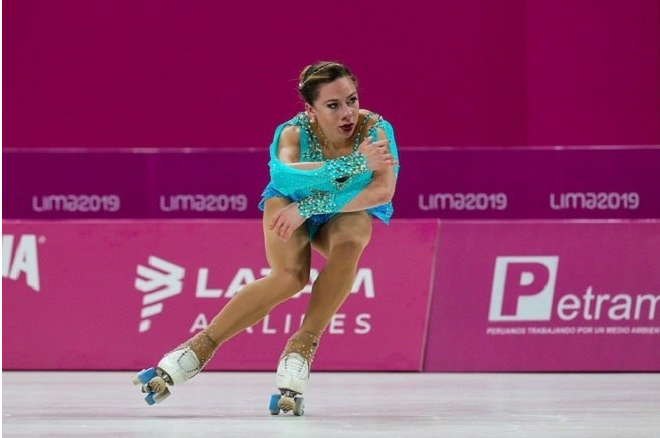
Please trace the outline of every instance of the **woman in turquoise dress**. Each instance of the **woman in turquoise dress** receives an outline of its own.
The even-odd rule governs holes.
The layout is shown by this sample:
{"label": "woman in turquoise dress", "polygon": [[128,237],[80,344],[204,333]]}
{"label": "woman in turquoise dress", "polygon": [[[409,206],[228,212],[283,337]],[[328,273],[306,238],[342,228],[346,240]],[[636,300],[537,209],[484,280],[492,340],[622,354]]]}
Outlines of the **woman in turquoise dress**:
{"label": "woman in turquoise dress", "polygon": [[259,206],[263,211],[263,222],[266,255],[271,269],[268,275],[247,285],[233,297],[204,330],[163,358],[158,365],[175,384],[187,380],[199,372],[220,345],[236,334],[260,321],[278,304],[290,298],[304,288],[309,281],[312,249],[318,251],[327,261],[313,284],[310,298],[301,327],[288,340],[278,364],[276,383],[282,394],[279,404],[284,411],[294,409],[294,397],[302,394],[308,383],[310,366],[321,336],[335,313],[350,293],[361,254],[371,238],[373,217],[388,223],[393,211],[392,204],[398,170],[398,155],[391,125],[380,116],[359,108],[356,79],[345,65],[333,62],[320,62],[307,67],[302,71],[298,88],[306,109],[277,128],[270,149],[270,182],[265,189]]}

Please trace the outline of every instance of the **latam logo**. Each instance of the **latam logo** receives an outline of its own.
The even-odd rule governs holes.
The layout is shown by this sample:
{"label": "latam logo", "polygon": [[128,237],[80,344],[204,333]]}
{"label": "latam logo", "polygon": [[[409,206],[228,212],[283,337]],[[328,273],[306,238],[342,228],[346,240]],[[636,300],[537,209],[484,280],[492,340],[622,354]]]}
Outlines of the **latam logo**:
{"label": "latam logo", "polygon": [[142,302],[141,319],[139,327],[140,333],[148,331],[151,327],[151,317],[160,313],[163,311],[163,301],[181,293],[183,288],[183,279],[185,275],[185,269],[182,267],[162,259],[152,255],[148,259],[148,266],[137,265],[137,277],[135,281],[135,288],[144,294]]}
{"label": "latam logo", "polygon": [[2,235],[2,277],[17,281],[22,274],[24,274],[27,286],[38,292],[40,289],[40,281],[38,257],[37,246],[37,236],[33,234],[27,234],[19,236],[17,243],[14,235]]}
{"label": "latam logo", "polygon": [[[185,268],[156,256],[150,256],[146,265],[138,265],[136,270],[137,276],[134,283],[136,289],[143,294],[140,316],[139,332],[143,333],[151,330],[153,317],[163,312],[164,308],[164,301],[182,293],[186,272]],[[230,280],[228,285],[224,288],[210,287],[209,282],[209,267],[200,267],[196,273],[195,298],[210,299],[222,298],[230,299],[240,292],[243,287],[270,273],[270,268],[263,268],[256,270],[244,267],[239,268]],[[374,278],[372,268],[358,268],[350,294],[363,293],[365,298],[374,300],[375,296]],[[313,283],[319,275],[318,269],[310,268],[310,282],[292,298],[298,298],[304,294],[311,293]],[[206,327],[207,323],[205,314],[200,314],[193,325],[195,330]],[[195,271],[188,276],[195,277]]]}
{"label": "latam logo", "polygon": [[564,321],[570,321],[580,318],[585,321],[609,320],[614,321],[645,320],[651,321],[655,320],[660,301],[660,294],[644,293],[633,294],[623,293],[597,293],[592,286],[588,286],[582,294],[568,293],[555,297],[559,263],[559,256],[515,256],[515,257],[496,257],[489,311],[489,321],[550,321],[554,316]]}

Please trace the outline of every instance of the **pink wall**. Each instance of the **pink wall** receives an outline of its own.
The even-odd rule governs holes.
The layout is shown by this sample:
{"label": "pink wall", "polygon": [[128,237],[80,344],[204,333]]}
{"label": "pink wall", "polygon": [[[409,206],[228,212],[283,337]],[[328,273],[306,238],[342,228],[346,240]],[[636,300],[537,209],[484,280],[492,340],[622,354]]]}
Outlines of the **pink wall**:
{"label": "pink wall", "polygon": [[[360,260],[352,293],[337,313],[323,336],[314,364],[315,370],[450,371],[660,371],[660,221],[447,221],[434,219],[396,220],[389,226],[375,223],[373,238]],[[3,221],[3,369],[137,370],[154,364],[163,353],[205,327],[213,316],[243,285],[266,274],[260,220]],[[309,284],[300,295],[279,306],[265,319],[222,346],[207,369],[220,370],[272,370],[287,338],[296,330],[309,298]],[[316,253],[312,261],[312,279],[324,263]]]}
{"label": "pink wall", "polygon": [[400,146],[508,146],[513,145],[660,144],[659,4],[657,0],[528,0],[417,1],[375,6],[373,2],[334,1],[330,8],[326,3],[295,0],[244,2],[161,0],[60,0],[6,0],[3,4],[3,146],[27,148],[44,147],[263,147],[270,141],[274,126],[301,107],[294,89],[299,68],[318,59],[336,59],[348,63],[361,80],[362,105],[386,115],[395,125]]}
{"label": "pink wall", "polygon": [[[402,156],[403,166],[394,198],[395,218],[492,219],[633,219],[660,218],[660,146],[628,147],[498,148],[408,148]],[[3,153],[3,183],[12,189],[3,192],[3,219],[124,219],[261,218],[262,214],[257,207],[267,180],[267,150],[237,149],[171,149],[140,153],[125,149],[76,151],[18,150]],[[250,179],[244,177],[246,168],[256,168]]]}
{"label": "pink wall", "polygon": [[428,371],[657,371],[660,367],[660,224],[656,221],[517,221],[513,222],[441,221],[439,228],[438,253],[424,367]]}
{"label": "pink wall", "polygon": [[[162,355],[205,327],[215,315],[243,285],[265,275],[268,266],[263,249],[263,235],[259,220],[193,221],[3,221],[3,308],[12,310],[3,314],[3,369],[136,370],[155,365]],[[389,227],[379,223],[374,226],[373,240],[361,258],[352,292],[325,330],[314,364],[316,370],[421,370],[437,225],[434,221],[398,221]],[[288,338],[299,328],[311,291],[309,284],[299,295],[278,306],[263,320],[225,343],[207,368],[214,370],[272,370]],[[316,253],[312,260],[313,280],[325,263]],[[34,348],[26,348],[26,338],[36,339]],[[406,246],[406,251],[392,250]]]}
{"label": "pink wall", "polygon": [[526,39],[527,97],[526,123],[528,144],[609,144],[618,145],[660,143],[660,2],[656,0],[537,0],[527,2]]}

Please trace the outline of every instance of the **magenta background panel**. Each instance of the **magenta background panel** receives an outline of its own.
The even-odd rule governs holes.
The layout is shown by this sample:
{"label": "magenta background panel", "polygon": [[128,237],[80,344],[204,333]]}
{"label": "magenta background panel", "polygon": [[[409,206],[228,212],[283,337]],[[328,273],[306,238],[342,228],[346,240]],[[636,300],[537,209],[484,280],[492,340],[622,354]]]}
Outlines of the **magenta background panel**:
{"label": "magenta background panel", "polygon": [[[316,370],[462,371],[660,371],[660,256],[660,221],[465,221],[395,220],[391,226],[375,224],[373,240],[362,258],[352,294],[328,327],[315,363]],[[142,221],[3,221],[3,365],[5,369],[137,369],[154,363],[160,355],[203,327],[242,285],[266,274],[259,220],[146,220]],[[276,308],[268,318],[224,345],[208,368],[219,370],[271,370],[288,335],[294,331],[305,308],[309,286],[297,297]],[[24,337],[41,338],[38,348],[25,348]],[[317,257],[313,259],[312,279],[323,262]]]}
{"label": "magenta background panel", "polygon": [[[575,148],[461,148],[405,149],[400,154],[402,167],[394,200],[395,218],[485,219],[547,219],[660,218],[660,146],[638,146],[622,148],[591,147]],[[260,218],[262,213],[256,208],[268,179],[267,154],[266,150],[197,150],[163,149],[146,152],[133,150],[39,151],[15,149],[3,152],[3,218],[13,219],[196,218]]]}
{"label": "magenta background panel", "polygon": [[426,371],[660,371],[660,223],[656,221],[621,222],[567,222],[447,222],[441,223],[425,364]]}
{"label": "magenta background panel", "polygon": [[[261,225],[259,220],[187,221],[3,221],[3,368],[34,370],[135,370],[154,365],[162,355],[204,327],[240,286],[264,275],[267,265],[263,250]],[[421,367],[437,225],[435,221],[398,221],[389,227],[376,223],[371,243],[361,259],[353,292],[333,319],[323,337],[314,365],[316,370],[420,371]],[[276,308],[265,320],[227,342],[207,367],[212,370],[273,370],[287,339],[298,327],[309,297],[309,289]],[[312,276],[322,265],[322,260],[314,258]],[[39,340],[27,346],[26,339]]]}
{"label": "magenta background panel", "polygon": [[394,201],[396,214],[405,217],[456,219],[549,219],[660,218],[660,146],[631,148],[492,148],[486,149],[462,148],[426,150],[408,150],[401,153],[402,170]]}
{"label": "magenta background panel", "polygon": [[300,68],[321,59],[335,59],[349,64],[360,81],[361,105],[386,116],[393,123],[401,147],[426,146],[629,145],[660,143],[660,8],[657,0],[504,0],[426,0],[382,4],[338,0],[330,4],[300,0],[232,2],[171,0],[7,0],[3,2],[3,145],[18,148],[60,147],[113,148],[154,147],[248,148],[268,146],[275,126],[303,108],[295,91]]}

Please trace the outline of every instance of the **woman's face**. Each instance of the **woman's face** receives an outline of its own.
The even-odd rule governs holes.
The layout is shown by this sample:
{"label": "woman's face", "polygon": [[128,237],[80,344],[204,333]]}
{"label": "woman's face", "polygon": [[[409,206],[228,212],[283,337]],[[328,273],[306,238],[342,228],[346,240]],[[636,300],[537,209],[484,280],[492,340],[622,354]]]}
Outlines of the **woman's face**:
{"label": "woman's face", "polygon": [[324,84],[319,87],[319,92],[317,100],[312,105],[306,104],[306,109],[309,115],[312,119],[317,121],[322,132],[330,142],[337,142],[344,141],[352,136],[356,128],[359,112],[359,105],[356,87],[354,81],[349,77],[341,77],[332,82]]}

